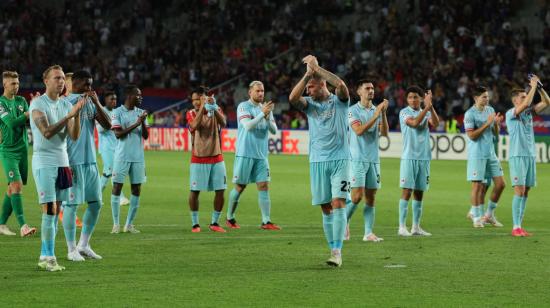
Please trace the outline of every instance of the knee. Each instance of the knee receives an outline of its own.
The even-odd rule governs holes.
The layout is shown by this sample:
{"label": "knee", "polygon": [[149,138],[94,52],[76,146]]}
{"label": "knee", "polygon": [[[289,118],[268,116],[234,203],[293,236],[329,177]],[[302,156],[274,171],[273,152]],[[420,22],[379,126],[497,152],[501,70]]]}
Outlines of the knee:
{"label": "knee", "polygon": [[236,184],[234,188],[240,195],[244,190],[245,190],[246,186],[247,185]]}
{"label": "knee", "polygon": [[22,191],[22,183],[18,182],[13,182],[9,184],[8,189],[8,195],[15,194],[20,194]]}
{"label": "knee", "polygon": [[402,192],[402,199],[407,200],[407,202],[410,198],[412,193],[411,190],[407,189],[404,189]]}
{"label": "knee", "polygon": [[267,191],[269,189],[268,182],[262,182],[257,184],[258,190]]}
{"label": "knee", "polygon": [[132,186],[131,191],[132,195],[136,196],[140,196],[141,188],[140,186]]}

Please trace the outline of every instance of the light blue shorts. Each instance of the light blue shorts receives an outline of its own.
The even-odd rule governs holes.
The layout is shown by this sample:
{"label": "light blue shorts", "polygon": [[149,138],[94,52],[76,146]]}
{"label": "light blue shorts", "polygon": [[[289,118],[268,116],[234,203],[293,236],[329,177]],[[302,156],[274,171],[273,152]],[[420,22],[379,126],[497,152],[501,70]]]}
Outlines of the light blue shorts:
{"label": "light blue shorts", "polygon": [[467,181],[483,181],[487,178],[491,178],[499,176],[503,176],[503,171],[500,162],[496,159],[471,159],[467,161]]}
{"label": "light blue shorts", "polygon": [[269,163],[267,159],[257,159],[237,156],[234,161],[233,176],[232,182],[238,184],[244,185],[252,183],[270,182],[270,176]]}
{"label": "light blue shorts", "polygon": [[430,171],[430,160],[422,160],[402,159],[400,165],[400,187],[410,189],[421,191],[426,191],[429,189]]}
{"label": "light blue shorts", "polygon": [[105,151],[101,154],[103,165],[103,171],[102,173],[108,177],[112,175],[113,171],[114,155],[114,151]]}
{"label": "light blue shorts", "polygon": [[378,189],[381,187],[380,174],[380,163],[374,163],[358,161],[351,161],[351,169],[350,173],[351,177],[351,188],[357,188]]}
{"label": "light blue shorts", "polygon": [[512,186],[519,186],[536,187],[536,163],[534,157],[510,157],[509,159],[510,179],[511,177]]}
{"label": "light blue shorts", "polygon": [[101,202],[102,198],[102,195],[97,164],[87,164],[85,165],[80,165],[72,166],[71,169],[73,173],[73,186],[67,190],[69,190],[69,197],[68,204],[74,204],[78,205],[87,202]]}
{"label": "light blue shorts", "polygon": [[141,184],[146,182],[145,163],[141,162],[114,161],[112,178],[114,183],[124,183],[126,176],[129,176],[131,184]]}
{"label": "light blue shorts", "polygon": [[43,167],[45,168],[33,169],[32,171],[34,179],[35,180],[39,203],[42,204],[59,201],[68,201],[69,197],[69,189],[62,189],[64,190],[57,189],[56,184],[58,173],[58,167]]}
{"label": "light blue shorts", "polygon": [[190,191],[213,191],[224,190],[227,188],[226,173],[225,163],[223,161],[213,164],[207,164],[191,163],[190,170]]}
{"label": "light blue shorts", "polygon": [[334,160],[336,161],[318,162],[310,163],[310,181],[313,205],[320,205],[330,203],[332,199],[339,198],[343,199],[347,198],[350,190],[349,173],[349,160]]}

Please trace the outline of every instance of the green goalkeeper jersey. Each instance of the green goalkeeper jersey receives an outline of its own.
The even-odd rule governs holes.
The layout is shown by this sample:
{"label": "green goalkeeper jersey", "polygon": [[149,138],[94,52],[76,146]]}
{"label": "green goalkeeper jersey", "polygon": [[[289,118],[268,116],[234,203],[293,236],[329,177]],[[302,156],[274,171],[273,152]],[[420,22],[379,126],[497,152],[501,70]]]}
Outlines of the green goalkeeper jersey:
{"label": "green goalkeeper jersey", "polygon": [[26,124],[27,118],[24,113],[28,111],[28,105],[24,97],[20,96],[15,96],[13,100],[11,100],[4,96],[0,96],[0,133],[1,137],[0,146],[0,154],[5,157],[18,156],[22,154],[26,154],[28,143]]}

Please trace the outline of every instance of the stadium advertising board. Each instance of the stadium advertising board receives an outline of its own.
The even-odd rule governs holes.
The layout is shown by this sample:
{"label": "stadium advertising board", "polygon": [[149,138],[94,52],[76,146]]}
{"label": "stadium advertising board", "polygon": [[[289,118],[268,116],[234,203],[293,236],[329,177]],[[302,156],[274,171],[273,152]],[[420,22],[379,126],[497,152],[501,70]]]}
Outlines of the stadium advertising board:
{"label": "stadium advertising board", "polygon": [[[145,150],[164,150],[191,151],[191,135],[187,128],[172,128],[152,127],[150,131],[150,137],[145,143]],[[431,150],[433,159],[454,160],[467,160],[466,146],[468,137],[464,134],[431,133],[430,138]],[[309,135],[308,131],[296,130],[280,130],[274,135],[269,135],[268,148],[271,154],[308,155]],[[380,157],[399,158],[402,152],[402,135],[398,132],[390,132],[388,137],[380,137]],[[535,136],[536,143],[537,161],[546,163],[550,161],[550,136]],[[222,152],[236,152],[237,129],[224,129],[221,134]],[[497,155],[500,160],[508,160],[509,136],[501,134],[497,147]]]}

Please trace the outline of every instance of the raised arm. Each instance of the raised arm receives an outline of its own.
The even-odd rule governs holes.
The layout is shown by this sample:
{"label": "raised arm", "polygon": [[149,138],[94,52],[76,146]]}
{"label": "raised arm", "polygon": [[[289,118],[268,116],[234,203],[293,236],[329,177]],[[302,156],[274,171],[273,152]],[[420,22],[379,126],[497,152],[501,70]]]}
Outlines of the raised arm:
{"label": "raised arm", "polygon": [[141,129],[142,137],[145,140],[147,140],[149,136],[149,134],[147,120],[147,116],[148,114],[145,110],[141,116],[140,114],[139,120],[141,120],[141,125],[142,131]]}
{"label": "raised arm", "polygon": [[497,113],[494,120],[495,124],[493,127],[493,133],[495,136],[499,136],[501,124],[504,118],[503,114]]}
{"label": "raised arm", "polygon": [[276,134],[277,132],[277,127],[275,119],[272,110],[269,114],[268,125],[268,129],[271,134]]}
{"label": "raised arm", "polygon": [[2,106],[0,106],[0,121],[4,122],[11,130],[20,126],[24,126],[27,120],[29,115],[28,112],[24,112],[24,113],[17,117],[14,117],[6,111],[4,110]]}
{"label": "raised arm", "polygon": [[539,90],[538,91],[542,99],[542,101],[535,105],[535,112],[538,113],[542,112],[545,109],[549,106],[550,106],[550,97],[546,91],[542,88]]}
{"label": "raised arm", "polygon": [[189,126],[191,130],[192,131],[197,130],[195,129],[199,128],[202,118],[202,116],[206,113],[204,104],[202,104],[197,113],[191,122],[189,122]]}
{"label": "raised arm", "polygon": [[110,118],[103,108],[99,102],[99,100],[95,91],[91,91],[87,93],[87,96],[91,98],[93,104],[94,104],[96,111],[95,119],[100,125],[102,127],[106,130],[110,130],[111,128],[111,123]]}
{"label": "raised arm", "polygon": [[270,101],[262,107],[262,113],[258,114],[255,118],[251,118],[251,115],[247,114],[242,114],[244,115],[239,116],[239,121],[244,127],[247,131],[248,131],[255,128],[259,123],[267,117],[268,117],[273,108],[273,103],[274,102]]}
{"label": "raised arm", "polygon": [[[67,127],[72,140],[76,140],[80,133],[80,121],[78,121],[77,129],[74,126],[74,122],[73,118],[79,117],[80,110],[84,104],[84,100],[81,100],[75,104],[69,113],[59,121],[54,124],[50,124],[45,113],[39,110],[34,109],[32,112],[32,119],[37,127],[41,133],[46,139],[50,139],[57,134],[64,128]],[[73,138],[75,135],[76,132],[76,138]]]}
{"label": "raised arm", "polygon": [[380,135],[383,136],[387,137],[389,132],[389,127],[388,123],[387,116],[386,112],[389,104],[389,102],[385,99],[383,103],[381,103],[385,105],[382,109],[382,120],[380,123]]}
{"label": "raised arm", "polygon": [[331,85],[335,87],[336,94],[340,101],[344,102],[348,102],[349,98],[349,91],[344,81],[336,75],[329,71],[319,66],[317,59],[311,55],[307,55],[302,61],[316,74],[326,81]]}
{"label": "raised arm", "polygon": [[307,72],[294,87],[291,92],[289,96],[289,102],[296,108],[300,110],[303,110],[307,108],[307,102],[303,96],[302,95],[305,89],[307,82],[311,79],[313,75],[313,71],[312,71],[308,68]]}

